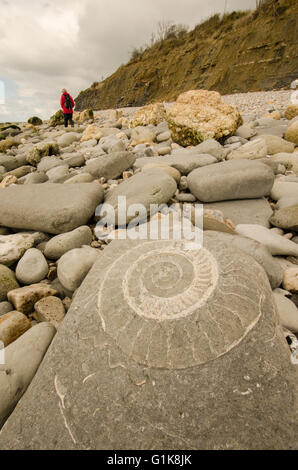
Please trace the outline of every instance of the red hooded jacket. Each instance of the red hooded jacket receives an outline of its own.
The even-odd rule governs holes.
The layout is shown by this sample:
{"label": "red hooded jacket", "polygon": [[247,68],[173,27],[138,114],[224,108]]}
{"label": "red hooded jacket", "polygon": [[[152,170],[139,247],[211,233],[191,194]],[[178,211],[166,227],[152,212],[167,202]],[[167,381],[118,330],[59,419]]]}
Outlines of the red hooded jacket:
{"label": "red hooded jacket", "polygon": [[65,96],[67,96],[67,94],[70,98],[74,109],[75,105],[73,98],[67,93],[63,93],[65,94],[62,94],[60,102],[61,106],[62,109],[64,114],[71,114],[73,113],[73,109],[70,110],[70,109],[65,108],[64,103],[65,105]]}

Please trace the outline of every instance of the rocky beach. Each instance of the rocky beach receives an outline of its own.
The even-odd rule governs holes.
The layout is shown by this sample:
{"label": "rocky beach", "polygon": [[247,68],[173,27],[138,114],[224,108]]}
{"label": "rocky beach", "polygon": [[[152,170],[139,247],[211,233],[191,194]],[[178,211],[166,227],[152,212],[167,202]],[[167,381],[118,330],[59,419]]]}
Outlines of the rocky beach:
{"label": "rocky beach", "polygon": [[[74,112],[75,127],[64,129],[61,111],[45,122],[34,116],[26,123],[0,124],[0,341],[3,360],[0,366],[0,449],[294,449],[296,445],[295,422],[298,346],[298,105],[292,102],[293,89],[226,95],[204,90],[192,90],[179,95],[175,102],[151,104],[143,107]],[[173,212],[182,221],[187,206],[191,226],[196,227],[195,210],[202,209],[203,244],[194,250],[182,239],[133,240],[129,238],[130,223],[140,212],[144,207],[146,227],[152,222],[173,221]],[[99,224],[102,215],[97,209],[107,203],[117,215],[105,228]],[[121,216],[119,198],[125,198],[126,205],[135,209]],[[154,214],[149,211],[153,203],[160,207]],[[124,231],[127,239],[116,239]]]}

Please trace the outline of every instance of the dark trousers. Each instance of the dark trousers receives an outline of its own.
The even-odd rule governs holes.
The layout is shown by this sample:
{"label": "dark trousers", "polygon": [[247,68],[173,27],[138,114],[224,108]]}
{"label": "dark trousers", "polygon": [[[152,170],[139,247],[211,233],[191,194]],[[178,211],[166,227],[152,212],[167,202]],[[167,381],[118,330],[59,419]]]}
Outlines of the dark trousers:
{"label": "dark trousers", "polygon": [[69,121],[72,127],[74,126],[73,118],[72,120],[73,114],[71,113],[64,113],[64,123],[65,127],[68,127],[68,123]]}

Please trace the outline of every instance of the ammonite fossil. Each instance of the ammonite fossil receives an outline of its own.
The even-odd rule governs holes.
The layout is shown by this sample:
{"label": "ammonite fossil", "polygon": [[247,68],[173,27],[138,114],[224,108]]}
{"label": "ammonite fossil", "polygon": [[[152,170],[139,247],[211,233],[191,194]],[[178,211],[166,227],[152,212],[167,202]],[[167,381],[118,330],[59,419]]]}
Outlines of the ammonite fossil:
{"label": "ammonite fossil", "polygon": [[243,339],[259,318],[260,311],[257,281],[250,279],[250,274],[239,267],[239,273],[234,264],[229,272],[225,263],[223,268],[220,257],[215,258],[211,251],[204,247],[190,248],[186,241],[147,241],[133,244],[129,242],[123,242],[123,252],[107,268],[100,286],[98,305],[100,317],[104,331],[115,340],[117,344],[124,352],[138,363],[160,368],[184,368],[204,363],[226,353]]}

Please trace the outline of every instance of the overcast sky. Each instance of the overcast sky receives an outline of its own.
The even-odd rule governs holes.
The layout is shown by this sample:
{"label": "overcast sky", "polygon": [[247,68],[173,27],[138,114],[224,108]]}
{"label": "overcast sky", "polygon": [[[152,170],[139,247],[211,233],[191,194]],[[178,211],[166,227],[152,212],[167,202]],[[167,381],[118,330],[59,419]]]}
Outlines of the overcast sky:
{"label": "overcast sky", "polygon": [[[255,8],[255,0],[74,0],[0,0],[0,122],[26,120],[34,114],[46,119],[58,109],[61,89],[65,86],[74,97],[83,89],[87,88],[95,81],[100,81],[110,75],[121,65],[128,61],[133,48],[150,42],[151,33],[156,31],[158,21],[168,21],[185,24],[191,28],[212,14],[224,11],[226,5],[227,11]],[[3,89],[5,89],[5,99],[3,99]]]}

